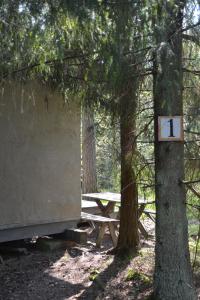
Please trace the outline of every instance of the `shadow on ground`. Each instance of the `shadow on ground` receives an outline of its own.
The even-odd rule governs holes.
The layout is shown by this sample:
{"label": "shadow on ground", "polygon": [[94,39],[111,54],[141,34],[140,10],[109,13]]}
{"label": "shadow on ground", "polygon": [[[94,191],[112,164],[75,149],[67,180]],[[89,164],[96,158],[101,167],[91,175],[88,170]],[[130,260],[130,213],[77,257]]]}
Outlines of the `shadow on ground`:
{"label": "shadow on ground", "polygon": [[[130,259],[124,259],[122,260],[117,257],[114,257],[112,263],[103,271],[99,274],[98,275],[89,287],[85,289],[85,290],[77,299],[81,300],[85,300],[104,299],[104,291],[108,282],[114,278],[116,278],[120,272],[121,272],[126,268],[130,261]],[[116,295],[115,296],[115,291],[110,291],[110,295],[113,295],[114,299],[118,299]],[[123,288],[123,285],[118,284],[117,289],[120,290],[120,288]]]}
{"label": "shadow on ground", "polygon": [[[61,257],[65,257],[67,251],[63,250],[55,251],[56,253],[36,251],[32,248],[28,255],[11,255],[6,257],[4,264],[0,265],[0,300],[35,300],[39,299],[46,300],[61,300],[70,298],[79,291],[85,288],[82,284],[73,284],[63,279],[57,278],[49,274]],[[69,250],[67,253],[73,257],[80,255],[80,251],[76,253],[76,251]],[[66,273],[71,271],[67,270]],[[57,266],[57,267],[59,271],[59,266]],[[68,274],[63,274],[64,276]]]}

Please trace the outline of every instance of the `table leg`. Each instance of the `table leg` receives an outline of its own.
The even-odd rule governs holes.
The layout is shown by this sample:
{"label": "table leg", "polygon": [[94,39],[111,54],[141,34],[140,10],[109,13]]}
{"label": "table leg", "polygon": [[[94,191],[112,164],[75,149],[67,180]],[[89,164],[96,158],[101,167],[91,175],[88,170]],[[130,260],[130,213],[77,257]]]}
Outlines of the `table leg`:
{"label": "table leg", "polygon": [[108,217],[110,217],[110,213],[114,212],[115,203],[113,202],[109,202],[108,204],[104,206],[104,204],[102,210],[101,208],[103,216]]}
{"label": "table leg", "polygon": [[[112,239],[113,245],[115,247],[117,246],[117,242],[118,238],[116,233],[115,226],[113,223],[109,223],[108,225],[110,234]],[[106,217],[110,217],[110,213],[114,212],[115,204],[114,202],[109,202],[105,207],[104,205],[104,210],[103,215]]]}
{"label": "table leg", "polygon": [[138,220],[140,218],[145,208],[146,204],[141,204],[139,208],[138,209]]}
{"label": "table leg", "polygon": [[147,239],[148,238],[148,234],[144,227],[140,221],[138,221],[138,226],[140,230],[140,231],[144,237],[145,238]]}
{"label": "table leg", "polygon": [[[110,213],[114,212],[115,204],[114,202],[108,202],[108,204],[107,205],[103,205],[101,201],[98,199],[97,198],[96,202],[102,213],[102,216],[109,217],[110,217]],[[116,247],[118,238],[115,231],[115,227],[113,223],[108,223],[108,226],[109,230],[112,240],[114,247]],[[102,238],[105,233],[105,230],[104,225],[101,229],[100,227],[99,234],[97,240],[97,244],[101,243]]]}
{"label": "table leg", "polygon": [[113,246],[116,247],[117,245],[118,238],[116,233],[114,224],[112,223],[110,223],[108,224],[111,237],[112,238]]}
{"label": "table leg", "polygon": [[140,219],[140,218],[142,215],[145,208],[146,204],[141,204],[138,210],[138,226],[142,235],[147,239],[148,238],[148,234],[141,222]]}
{"label": "table leg", "polygon": [[99,230],[96,242],[96,246],[99,247],[100,247],[105,233],[106,225],[107,227],[106,223],[102,223],[99,227]]}

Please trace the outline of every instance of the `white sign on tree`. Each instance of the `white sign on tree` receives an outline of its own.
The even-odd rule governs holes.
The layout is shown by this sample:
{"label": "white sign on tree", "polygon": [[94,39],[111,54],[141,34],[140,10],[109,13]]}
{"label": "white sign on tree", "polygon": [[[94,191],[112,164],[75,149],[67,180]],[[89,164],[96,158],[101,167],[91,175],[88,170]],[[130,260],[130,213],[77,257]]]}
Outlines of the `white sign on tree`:
{"label": "white sign on tree", "polygon": [[159,116],[158,119],[158,141],[183,141],[183,117],[181,116]]}

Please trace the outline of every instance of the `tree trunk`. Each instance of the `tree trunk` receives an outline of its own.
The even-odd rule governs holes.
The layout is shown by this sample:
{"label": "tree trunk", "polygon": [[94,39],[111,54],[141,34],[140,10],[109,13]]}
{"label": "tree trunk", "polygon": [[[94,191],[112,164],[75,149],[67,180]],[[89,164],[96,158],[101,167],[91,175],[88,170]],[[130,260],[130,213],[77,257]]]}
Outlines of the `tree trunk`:
{"label": "tree trunk", "polygon": [[127,89],[127,94],[121,99],[120,122],[120,132],[121,154],[121,197],[120,220],[120,226],[118,243],[117,248],[119,254],[135,254],[138,249],[139,238],[138,233],[138,194],[135,174],[134,169],[134,159],[136,152],[136,127],[135,120],[137,97],[137,87],[132,83]]}
{"label": "tree trunk", "polygon": [[155,171],[156,175],[155,179],[156,189],[156,208],[157,212],[156,223],[155,271],[154,280],[154,289],[155,299],[160,300],[188,300],[196,299],[193,285],[188,244],[188,238],[186,210],[186,195],[184,185],[180,183],[184,178],[184,142],[158,142],[158,116],[179,116],[183,115],[182,91],[182,41],[181,37],[182,21],[183,2],[176,0],[173,4],[171,2],[162,1],[159,11],[160,15],[158,19],[158,28],[162,26],[162,31],[157,36],[157,43],[156,64],[154,72],[154,96],[155,118]]}
{"label": "tree trunk", "polygon": [[96,145],[95,136],[94,115],[93,108],[89,107],[84,107],[83,109],[82,120],[82,166],[83,170],[82,187],[82,192],[84,193],[88,193],[97,192],[97,184],[96,163]]}
{"label": "tree trunk", "polygon": [[[131,39],[131,35],[134,34],[132,25],[130,26],[131,22],[133,22],[133,17],[136,13],[135,7],[133,8],[129,0],[124,0],[123,5],[119,3],[116,6],[116,35],[117,55],[117,59],[116,63],[118,76],[115,87],[116,97],[118,100],[118,114],[120,122],[120,135],[121,157],[121,196],[120,223],[119,236],[116,251],[119,255],[135,254],[138,249],[139,238],[138,231],[138,193],[134,168],[136,149],[136,118],[137,102],[138,98],[137,94],[139,86],[139,71],[136,63],[137,59],[132,53],[129,55],[124,55],[132,46]],[[136,65],[134,69],[130,68],[131,63]]]}

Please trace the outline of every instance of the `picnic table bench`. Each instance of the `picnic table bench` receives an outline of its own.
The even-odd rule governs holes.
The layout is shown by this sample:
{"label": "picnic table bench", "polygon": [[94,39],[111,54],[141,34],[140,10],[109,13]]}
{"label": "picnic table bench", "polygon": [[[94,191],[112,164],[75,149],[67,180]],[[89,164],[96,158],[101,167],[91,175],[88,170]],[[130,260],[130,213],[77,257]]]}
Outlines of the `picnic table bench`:
{"label": "picnic table bench", "polygon": [[[90,221],[101,223],[100,230],[101,234],[99,235],[103,238],[105,231],[106,226],[108,226],[114,244],[115,246],[117,239],[116,230],[116,223],[120,221],[111,217],[112,212],[113,213],[116,206],[120,208],[121,202],[121,195],[118,193],[105,192],[103,193],[94,193],[82,194],[82,212],[91,212],[91,209],[95,209],[96,213],[100,214],[102,217],[97,220],[92,214],[88,215],[88,222],[89,218],[94,219]],[[153,220],[152,213],[144,208],[147,206],[145,205],[154,203],[154,201],[147,201],[143,199],[138,199],[139,208],[138,209],[138,226],[140,231],[145,238],[147,238],[148,234],[140,220],[141,215],[144,213]],[[106,223],[106,219],[100,219],[104,217],[108,219]]]}
{"label": "picnic table bench", "polygon": [[153,210],[148,209],[144,209],[143,213],[148,217],[154,222],[155,222],[155,220],[156,212]]}
{"label": "picnic table bench", "polygon": [[[111,218],[101,216],[97,215],[89,214],[90,213],[81,212],[81,219],[87,221],[97,223],[99,223],[99,229],[96,241],[96,246],[99,247],[100,247],[105,233],[106,226],[110,227],[109,226],[109,224],[118,224],[119,222],[119,220]],[[115,246],[117,245],[117,237],[115,232],[116,231],[111,228],[110,232],[114,247]]]}
{"label": "picnic table bench", "polygon": [[94,214],[101,214],[101,210],[99,209],[98,204],[94,201],[82,200],[82,212],[84,212]]}

